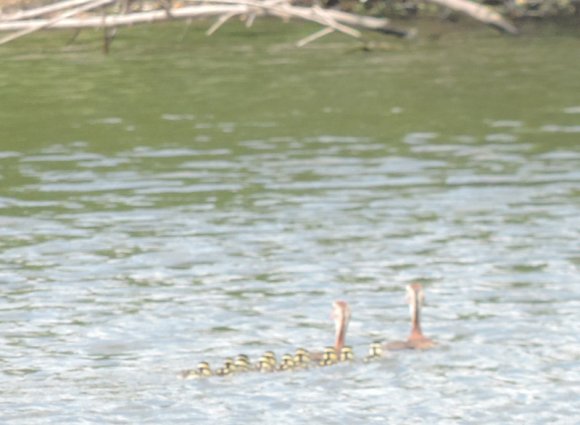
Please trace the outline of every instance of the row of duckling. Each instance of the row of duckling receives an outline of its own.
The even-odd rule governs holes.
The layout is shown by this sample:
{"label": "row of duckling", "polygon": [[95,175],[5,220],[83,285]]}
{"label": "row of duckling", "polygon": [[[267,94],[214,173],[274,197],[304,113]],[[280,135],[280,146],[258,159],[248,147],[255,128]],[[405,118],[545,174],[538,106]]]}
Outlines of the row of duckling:
{"label": "row of duckling", "polygon": [[[241,354],[234,359],[230,358],[226,359],[224,366],[212,371],[208,362],[200,362],[197,368],[181,372],[180,376],[185,379],[191,379],[212,376],[224,376],[252,371],[265,372],[270,372],[303,369],[319,366],[330,366],[342,362],[349,362],[354,360],[354,353],[351,347],[345,344],[347,331],[351,316],[351,309],[345,301],[334,301],[333,306],[332,317],[335,324],[335,339],[334,346],[326,347],[323,352],[310,352],[303,348],[299,348],[294,355],[286,354],[282,357],[280,364],[277,364],[276,355],[271,351],[265,352],[253,366],[248,356]],[[364,359],[365,363],[383,357],[383,351],[409,349],[424,350],[432,348],[436,345],[434,341],[424,336],[421,329],[420,320],[420,312],[424,299],[424,293],[421,285],[416,283],[407,286],[407,299],[410,308],[411,322],[411,332],[406,340],[389,342],[373,342],[369,348],[369,353]]]}
{"label": "row of duckling", "polygon": [[[351,362],[355,360],[353,349],[349,346],[343,346],[339,352],[333,347],[330,346],[325,348],[322,353],[313,353],[313,355],[307,350],[303,348],[298,348],[294,355],[290,354],[284,354],[279,364],[274,351],[266,351],[254,365],[246,354],[239,354],[235,359],[231,358],[226,358],[222,367],[212,370],[209,363],[205,361],[200,362],[195,369],[186,370],[180,373],[183,379],[195,379],[213,376],[226,376],[254,371],[265,373],[300,370],[304,370],[314,367],[322,367],[335,365],[340,363]],[[382,350],[381,343],[375,342],[370,345],[369,354],[364,358],[364,362],[369,362],[381,358],[383,354]]]}

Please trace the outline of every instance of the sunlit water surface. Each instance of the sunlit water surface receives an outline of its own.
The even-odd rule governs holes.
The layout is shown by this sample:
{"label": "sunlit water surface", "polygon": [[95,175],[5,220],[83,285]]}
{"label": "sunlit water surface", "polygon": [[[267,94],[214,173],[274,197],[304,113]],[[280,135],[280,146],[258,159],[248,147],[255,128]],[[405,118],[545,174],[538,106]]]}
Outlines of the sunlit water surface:
{"label": "sunlit water surface", "polygon": [[[569,38],[505,40],[491,33],[431,46],[395,44],[392,50],[370,53],[352,52],[344,39],[298,51],[290,43],[310,32],[293,30],[280,41],[279,28],[267,27],[261,37],[242,42],[235,31],[207,41],[208,46],[193,43],[143,46],[149,34],[116,43],[112,58],[102,58],[93,44],[68,53],[25,53],[22,44],[5,54],[0,163],[0,296],[0,418],[2,423],[49,424],[76,423],[184,424],[201,423],[307,423],[446,424],[461,423],[576,424],[580,416],[580,291],[578,268],[580,261],[580,86],[577,78],[578,60],[556,66],[557,46],[568,49]],[[251,374],[197,381],[177,380],[176,373],[206,359],[215,367],[226,357],[243,352],[255,358],[268,349],[280,355],[301,345],[314,350],[332,343],[331,301],[346,299],[354,312],[348,336],[359,360],[353,364],[293,373]],[[370,341],[403,339],[410,330],[404,285],[421,281],[428,297],[423,316],[425,333],[440,343],[429,352],[399,352],[371,365],[360,362]]]}

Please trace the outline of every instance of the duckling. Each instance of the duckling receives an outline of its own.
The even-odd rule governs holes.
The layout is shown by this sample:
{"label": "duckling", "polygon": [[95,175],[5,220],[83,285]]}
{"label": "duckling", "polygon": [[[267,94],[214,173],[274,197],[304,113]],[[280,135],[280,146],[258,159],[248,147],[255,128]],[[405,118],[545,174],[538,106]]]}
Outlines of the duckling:
{"label": "duckling", "polygon": [[249,356],[248,356],[245,354],[239,354],[236,358],[236,360],[240,360],[245,362],[249,364],[250,362]]}
{"label": "duckling", "polygon": [[323,353],[323,357],[319,364],[321,366],[328,366],[336,364],[338,361],[338,356],[334,347],[326,347]]}
{"label": "duckling", "polygon": [[383,353],[382,343],[378,342],[374,342],[370,344],[369,349],[369,355],[365,357],[364,361],[369,362],[377,359],[381,357],[382,357]]}
{"label": "duckling", "polygon": [[272,365],[270,357],[263,355],[259,360],[257,365],[256,368],[257,371],[265,373],[272,372],[275,370],[275,367]]}
{"label": "duckling", "polygon": [[197,368],[199,376],[201,377],[205,377],[212,376],[212,372],[209,363],[204,361],[199,363]]}
{"label": "duckling", "polygon": [[218,376],[225,376],[230,375],[234,373],[236,369],[235,366],[233,359],[229,358],[226,358],[224,362],[224,366],[216,370],[215,374]]}
{"label": "duckling", "polygon": [[279,370],[281,371],[290,370],[294,369],[295,365],[295,363],[292,355],[288,354],[285,354],[282,358],[282,362],[278,369]]}
{"label": "duckling", "polygon": [[298,347],[295,352],[295,356],[309,356],[309,351],[302,347]]}
{"label": "duckling", "polygon": [[219,367],[221,368],[216,369],[215,374],[216,376],[220,376],[221,377],[230,375],[234,372],[232,370],[224,367]]}
{"label": "duckling", "polygon": [[307,368],[310,362],[310,354],[306,349],[302,348],[298,348],[295,353],[293,360],[296,368]]}
{"label": "duckling", "polygon": [[271,366],[275,368],[277,362],[275,353],[272,351],[266,351],[262,356],[262,357],[267,359],[271,365]]}
{"label": "duckling", "polygon": [[234,360],[230,357],[229,357],[224,360],[224,367],[230,369],[235,370],[235,365]]}
{"label": "duckling", "polygon": [[340,354],[340,360],[341,362],[352,361],[354,360],[354,353],[351,346],[345,346],[341,349]]}
{"label": "duckling", "polygon": [[236,372],[248,372],[251,368],[251,366],[250,361],[248,356],[244,354],[241,354],[236,357],[234,364]]}
{"label": "duckling", "polygon": [[212,376],[212,372],[210,366],[208,362],[203,361],[198,364],[196,369],[182,371],[181,375],[182,379],[188,379],[186,380],[193,379],[202,378]]}

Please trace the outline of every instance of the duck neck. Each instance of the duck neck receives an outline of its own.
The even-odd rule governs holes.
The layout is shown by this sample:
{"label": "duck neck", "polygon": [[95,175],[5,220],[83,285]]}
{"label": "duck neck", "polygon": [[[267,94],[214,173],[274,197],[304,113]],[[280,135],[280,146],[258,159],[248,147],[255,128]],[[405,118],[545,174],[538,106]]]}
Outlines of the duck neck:
{"label": "duck neck", "polygon": [[347,327],[346,319],[343,317],[337,322],[335,332],[335,342],[334,346],[338,353],[342,349],[345,343],[345,339]]}
{"label": "duck neck", "polygon": [[414,291],[413,297],[410,304],[410,312],[412,325],[411,334],[411,338],[421,337],[423,336],[420,323],[420,306],[418,294]]}

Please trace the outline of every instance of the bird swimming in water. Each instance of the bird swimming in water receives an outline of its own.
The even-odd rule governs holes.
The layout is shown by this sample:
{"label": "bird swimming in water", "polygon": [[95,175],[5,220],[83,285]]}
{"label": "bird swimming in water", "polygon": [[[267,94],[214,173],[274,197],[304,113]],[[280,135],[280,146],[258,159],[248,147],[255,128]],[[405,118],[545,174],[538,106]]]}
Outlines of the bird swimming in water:
{"label": "bird swimming in water", "polygon": [[306,349],[302,348],[298,348],[295,353],[293,360],[294,360],[295,367],[298,369],[303,369],[308,368],[311,360],[310,358],[310,354]]}
{"label": "bird swimming in water", "polygon": [[[336,353],[340,352],[345,344],[346,333],[347,331],[351,316],[351,310],[347,302],[338,300],[333,302],[333,307],[331,316],[334,321],[335,327],[335,335],[334,348]],[[324,352],[314,352],[310,354],[311,360],[319,361],[324,358]]]}
{"label": "bird swimming in water", "polygon": [[236,358],[234,362],[236,372],[246,372],[250,371],[252,367],[251,366],[250,360],[248,356],[244,354],[239,354]]}
{"label": "bird swimming in water", "polygon": [[256,368],[257,371],[265,373],[272,372],[276,369],[275,368],[274,364],[273,366],[271,360],[272,359],[267,356],[263,355],[259,360],[257,365]]}
{"label": "bird swimming in water", "polygon": [[406,288],[412,327],[411,332],[406,341],[396,341],[387,343],[383,345],[383,348],[390,350],[413,349],[424,350],[432,348],[437,344],[429,338],[425,337],[422,331],[420,319],[422,306],[425,298],[422,285],[418,283],[410,284]]}
{"label": "bird swimming in water", "polygon": [[267,359],[273,368],[275,368],[277,363],[276,356],[274,352],[272,351],[267,351],[261,356]]}
{"label": "bird swimming in water", "polygon": [[370,344],[369,349],[369,354],[364,358],[364,362],[368,362],[381,358],[383,354],[383,348],[381,343],[379,342],[374,342]]}
{"label": "bird swimming in water", "polygon": [[292,370],[295,366],[295,363],[292,355],[290,354],[286,354],[282,357],[282,361],[278,369],[280,371]]}
{"label": "bird swimming in water", "polygon": [[324,348],[323,356],[319,363],[320,366],[328,366],[333,365],[337,363],[339,359],[337,352],[335,348],[331,346]]}
{"label": "bird swimming in water", "polygon": [[212,376],[212,372],[210,366],[208,362],[203,361],[198,364],[196,369],[187,370],[183,371],[180,375],[182,379],[195,379],[207,377]]}
{"label": "bird swimming in water", "polygon": [[354,359],[354,353],[352,347],[348,346],[345,346],[341,349],[339,359],[342,362],[353,361]]}
{"label": "bird swimming in water", "polygon": [[236,370],[234,362],[232,358],[226,358],[224,362],[224,366],[215,370],[215,375],[220,376],[225,376],[233,374]]}

